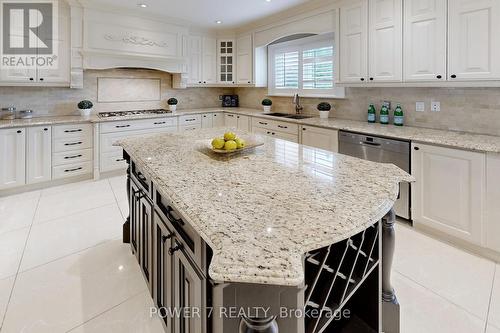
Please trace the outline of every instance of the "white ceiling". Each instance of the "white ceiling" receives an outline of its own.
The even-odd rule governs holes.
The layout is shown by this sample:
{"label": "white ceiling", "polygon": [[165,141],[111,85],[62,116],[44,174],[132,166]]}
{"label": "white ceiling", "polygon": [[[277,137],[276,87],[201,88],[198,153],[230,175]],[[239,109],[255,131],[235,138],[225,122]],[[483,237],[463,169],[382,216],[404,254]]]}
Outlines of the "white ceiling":
{"label": "white ceiling", "polygon": [[[158,16],[176,18],[190,22],[195,26],[203,28],[225,29],[238,27],[250,23],[254,21],[290,8],[311,1],[309,0],[272,0],[268,2],[265,0],[97,0],[100,5],[116,7],[136,11],[138,15],[145,14],[151,14]],[[138,8],[140,2],[149,6],[146,8]],[[223,24],[216,24],[217,19],[223,21]]]}

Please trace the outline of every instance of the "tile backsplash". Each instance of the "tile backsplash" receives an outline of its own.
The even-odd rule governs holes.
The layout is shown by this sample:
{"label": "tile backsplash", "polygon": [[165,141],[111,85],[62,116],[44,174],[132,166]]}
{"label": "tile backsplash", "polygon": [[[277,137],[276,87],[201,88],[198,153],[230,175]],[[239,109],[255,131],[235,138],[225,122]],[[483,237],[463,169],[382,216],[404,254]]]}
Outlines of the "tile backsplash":
{"label": "tile backsplash", "polygon": [[[45,116],[74,115],[78,114],[77,103],[85,99],[91,100],[94,104],[94,112],[159,108],[167,108],[167,100],[171,97],[177,98],[179,102],[178,109],[210,107],[220,106],[219,95],[233,93],[233,88],[204,88],[172,89],[171,75],[160,71],[136,69],[115,69],[111,70],[87,70],[84,74],[84,89],[30,87],[0,87],[0,107],[14,106],[18,109],[32,109],[36,112],[35,116]],[[127,89],[131,95],[133,91],[140,91],[151,86],[151,82],[160,80],[160,99],[148,95],[148,101],[140,100],[140,96],[123,96],[123,91],[113,93],[112,89],[118,89],[119,84],[107,84],[107,92],[111,95],[122,95],[123,99],[129,102],[109,102],[110,98],[118,96],[111,96],[102,102],[98,102],[98,78],[119,79],[129,83]]]}
{"label": "tile backsplash", "polygon": [[[304,113],[317,114],[316,105],[322,101],[326,101],[332,104],[336,110],[330,112],[330,116],[344,119],[366,121],[368,105],[373,102],[379,111],[383,100],[391,101],[394,109],[396,103],[401,103],[405,113],[405,123],[412,126],[463,131],[495,135],[500,135],[500,88],[346,88],[346,98],[334,100],[309,98],[303,98]],[[235,92],[239,95],[240,105],[246,107],[261,108],[260,101],[267,96],[267,88],[237,88]],[[273,101],[273,111],[293,113],[294,109],[291,97],[270,97]],[[441,102],[441,112],[430,112],[431,101]],[[415,102],[425,102],[425,112],[416,112]]]}

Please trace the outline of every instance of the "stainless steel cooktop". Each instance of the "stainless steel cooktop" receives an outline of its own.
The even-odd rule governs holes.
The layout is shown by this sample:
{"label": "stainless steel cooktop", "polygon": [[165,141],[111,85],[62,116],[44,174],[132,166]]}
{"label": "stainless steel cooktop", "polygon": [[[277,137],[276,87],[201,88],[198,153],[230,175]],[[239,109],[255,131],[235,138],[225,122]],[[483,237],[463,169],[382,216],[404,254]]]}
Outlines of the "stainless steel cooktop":
{"label": "stainless steel cooktop", "polygon": [[101,118],[116,117],[123,117],[136,115],[155,114],[164,114],[171,113],[173,112],[165,109],[152,109],[150,110],[143,110],[123,111],[105,112],[101,112],[97,115]]}

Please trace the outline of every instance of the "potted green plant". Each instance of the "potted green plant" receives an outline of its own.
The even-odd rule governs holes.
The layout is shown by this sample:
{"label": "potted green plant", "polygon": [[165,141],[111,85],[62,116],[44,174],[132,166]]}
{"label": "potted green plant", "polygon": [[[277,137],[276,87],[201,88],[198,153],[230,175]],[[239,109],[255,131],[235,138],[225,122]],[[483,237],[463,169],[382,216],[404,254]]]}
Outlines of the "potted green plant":
{"label": "potted green plant", "polygon": [[332,108],[330,104],[326,102],[323,102],[318,104],[317,108],[318,112],[319,110],[320,118],[325,119],[329,117],[329,113],[331,109]]}
{"label": "potted green plant", "polygon": [[267,99],[262,100],[263,110],[264,108],[264,113],[267,113],[271,112],[272,102],[270,99],[266,98]]}
{"label": "potted green plant", "polygon": [[177,111],[176,110],[177,104],[178,104],[178,100],[175,98],[172,98],[168,99],[167,103],[169,106],[169,110],[173,112]]}
{"label": "potted green plant", "polygon": [[93,103],[91,101],[87,100],[82,100],[84,101],[80,101],[77,106],[80,112],[81,116],[89,116],[91,113],[93,107]]}

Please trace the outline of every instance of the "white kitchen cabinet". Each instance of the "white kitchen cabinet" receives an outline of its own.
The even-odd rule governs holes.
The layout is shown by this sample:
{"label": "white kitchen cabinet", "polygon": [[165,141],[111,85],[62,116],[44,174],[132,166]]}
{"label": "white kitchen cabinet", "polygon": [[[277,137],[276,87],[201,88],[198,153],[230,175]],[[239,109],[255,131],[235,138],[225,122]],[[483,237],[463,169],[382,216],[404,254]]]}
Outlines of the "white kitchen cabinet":
{"label": "white kitchen cabinet", "polygon": [[404,5],[405,10],[404,31],[404,77],[406,82],[418,82],[446,81],[447,77],[446,73],[447,55],[446,49],[447,41],[447,0],[405,0]]}
{"label": "white kitchen cabinet", "polygon": [[224,117],[224,113],[220,112],[218,113],[212,113],[212,117],[213,119],[212,121],[213,127],[223,127],[225,124]]}
{"label": "white kitchen cabinet", "polygon": [[402,0],[370,0],[369,5],[369,80],[375,82],[402,82],[402,19],[403,15],[402,10]]}
{"label": "white kitchen cabinet", "polygon": [[38,126],[36,127],[31,127],[27,129],[27,167],[26,180],[27,184],[31,184],[49,181],[52,179],[52,130],[51,126]]}
{"label": "white kitchen cabinet", "polygon": [[339,47],[340,57],[339,63],[340,81],[348,83],[350,82],[359,83],[367,80],[368,72],[368,0],[356,0],[354,1],[347,1],[342,4],[339,9],[340,15],[340,43]]}
{"label": "white kitchen cabinet", "polygon": [[481,245],[482,241],[483,215],[485,183],[485,154],[481,153],[422,144],[412,143],[412,175],[416,178],[416,182],[412,185],[412,213],[415,226],[421,225],[467,241],[474,244]]}
{"label": "white kitchen cabinet", "polygon": [[236,79],[235,76],[235,41],[232,39],[222,39],[217,41],[217,82],[223,84],[234,84]]}
{"label": "white kitchen cabinet", "polygon": [[252,35],[244,35],[246,36],[239,37],[236,42],[237,51],[236,54],[236,64],[237,68],[236,75],[237,78],[236,81],[238,84],[249,84],[253,83],[253,44]]}
{"label": "white kitchen cabinet", "polygon": [[26,141],[26,129],[22,128],[16,128],[12,129],[6,129],[0,130],[0,189],[5,189],[20,186],[25,184]]}
{"label": "white kitchen cabinet", "polygon": [[496,80],[500,79],[500,40],[497,34],[500,30],[500,0],[448,0],[449,19],[448,50],[448,68],[449,80],[454,81],[481,80]]}
{"label": "white kitchen cabinet", "polygon": [[500,185],[500,154],[489,153],[486,160],[487,166],[486,198],[487,202],[486,211],[486,226],[484,232],[486,244],[486,247],[496,251],[500,253]]}
{"label": "white kitchen cabinet", "polygon": [[336,130],[327,129],[311,126],[301,126],[301,144],[322,149],[327,150],[334,152],[338,152],[338,131]]}
{"label": "white kitchen cabinet", "polygon": [[202,84],[202,65],[203,61],[202,52],[202,37],[196,36],[190,36],[188,40],[189,57],[188,62],[189,60],[188,69],[189,73],[188,78],[188,84]]}
{"label": "white kitchen cabinet", "polygon": [[237,126],[239,130],[250,131],[250,118],[249,116],[241,115],[237,115]]}
{"label": "white kitchen cabinet", "polygon": [[225,126],[228,127],[234,128],[238,128],[238,120],[236,115],[234,114],[225,114]]}
{"label": "white kitchen cabinet", "polygon": [[[68,178],[86,175],[91,176],[93,169],[92,164],[93,156],[93,125],[88,123],[82,123],[78,124],[59,125],[53,126],[52,141],[52,179],[55,180]],[[104,153],[100,150],[100,156]]]}
{"label": "white kitchen cabinet", "polygon": [[217,46],[217,42],[215,38],[207,37],[202,37],[202,80],[203,84],[215,84],[217,81]]}
{"label": "white kitchen cabinet", "polygon": [[213,126],[213,115],[210,113],[205,113],[207,114],[202,114],[201,122],[202,126],[202,128],[212,128]]}

